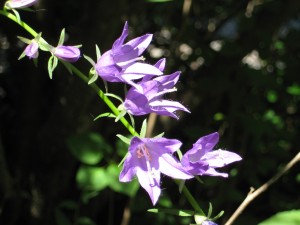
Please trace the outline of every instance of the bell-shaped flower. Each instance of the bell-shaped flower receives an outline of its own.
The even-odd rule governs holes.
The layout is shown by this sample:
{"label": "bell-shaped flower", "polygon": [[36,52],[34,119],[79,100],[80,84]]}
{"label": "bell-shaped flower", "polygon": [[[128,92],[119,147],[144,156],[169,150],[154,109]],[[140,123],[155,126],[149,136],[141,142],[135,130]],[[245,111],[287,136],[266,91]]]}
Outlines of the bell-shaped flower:
{"label": "bell-shaped flower", "polygon": [[68,62],[75,62],[79,59],[80,55],[80,51],[78,47],[72,46],[66,46],[60,45],[56,47],[52,50],[52,51],[54,55],[60,59],[61,59]]}
{"label": "bell-shaped flower", "polygon": [[183,169],[179,161],[174,157],[172,155],[175,151],[179,149],[182,144],[181,142],[175,139],[157,138],[143,138],[133,137],[130,144],[128,154],[125,160],[123,168],[120,174],[119,180],[122,182],[130,182],[136,175],[140,184],[148,193],[152,201],[153,205],[155,205],[161,193],[160,182],[160,172],[166,175],[178,179],[189,179],[193,177]]}
{"label": "bell-shaped flower", "polygon": [[124,26],[123,31],[121,35],[114,43],[111,50],[104,53],[97,62],[95,66],[95,69],[98,75],[104,80],[110,82],[122,82],[131,84],[132,80],[140,79],[147,75],[155,76],[156,75],[162,75],[162,72],[156,67],[146,63],[143,63],[143,57],[141,57],[142,54],[149,45],[152,39],[153,35],[151,34],[147,34],[136,38],[124,44],[124,42],[128,35],[128,23],[126,22]]}
{"label": "bell-shaped flower", "polygon": [[37,42],[38,41],[32,40],[32,42],[28,45],[27,46],[24,51],[25,55],[29,57],[29,59],[37,58],[38,56],[38,52],[39,46]]}
{"label": "bell-shaped flower", "polygon": [[238,161],[242,159],[238,154],[228,151],[219,149],[220,150],[212,150],[219,141],[219,134],[216,132],[209,135],[200,138],[197,142],[193,144],[193,148],[186,152],[182,157],[181,162],[186,171],[193,175],[202,175],[217,176],[228,177],[228,173],[221,173],[215,170],[217,168],[223,167],[231,163]]}
{"label": "bell-shaped flower", "polygon": [[38,1],[36,0],[10,0],[6,2],[5,6],[10,9],[25,8],[29,7],[33,5]]}
{"label": "bell-shaped flower", "polygon": [[201,225],[219,225],[211,221],[207,220],[203,221]]}
{"label": "bell-shaped flower", "polygon": [[180,110],[188,112],[190,111],[178,102],[163,99],[164,94],[176,91],[174,87],[178,80],[180,75],[179,71],[170,75],[160,76],[155,78],[151,80],[143,81],[138,84],[139,88],[134,87],[130,88],[127,94],[123,105],[127,112],[133,115],[143,115],[148,114],[152,112],[156,113],[160,115],[170,116],[174,118],[178,119],[178,117],[175,113],[175,111]]}

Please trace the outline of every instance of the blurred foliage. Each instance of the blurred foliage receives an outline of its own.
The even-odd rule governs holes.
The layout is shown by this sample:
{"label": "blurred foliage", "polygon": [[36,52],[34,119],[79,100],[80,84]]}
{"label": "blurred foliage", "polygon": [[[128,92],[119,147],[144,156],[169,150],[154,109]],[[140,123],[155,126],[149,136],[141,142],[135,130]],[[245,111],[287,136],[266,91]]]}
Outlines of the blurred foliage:
{"label": "blurred foliage", "polygon": [[[299,150],[300,120],[300,62],[300,0],[179,0],[167,1],[129,0],[48,1],[40,0],[37,9],[44,9],[33,13],[21,12],[21,17],[39,31],[52,44],[56,43],[62,28],[66,28],[67,45],[83,43],[82,52],[95,60],[95,43],[99,46],[102,53],[111,48],[112,43],[120,34],[125,20],[129,21],[131,38],[147,33],[154,33],[154,38],[146,55],[147,61],[153,63],[161,57],[167,57],[166,75],[180,69],[182,73],[177,93],[168,94],[169,99],[177,99],[191,110],[192,114],[182,114],[179,121],[159,116],[152,135],[164,132],[166,137],[180,139],[184,144],[182,151],[189,149],[199,137],[215,131],[221,133],[221,141],[218,146],[241,154],[244,160],[225,169],[232,176],[228,179],[208,177],[203,177],[204,185],[194,180],[185,182],[206,212],[211,201],[215,212],[225,210],[225,215],[216,222],[223,224],[247,195],[250,187],[258,188],[286,164]],[[16,39],[17,35],[29,38],[27,34],[6,18],[1,17],[0,40],[0,224],[10,225],[19,224],[122,224],[184,224],[195,223],[188,217],[178,217],[171,215],[147,213],[147,209],[153,208],[145,190],[137,189],[137,182],[123,185],[118,182],[118,166],[128,146],[116,138],[116,134],[129,135],[121,125],[108,118],[102,118],[93,122],[94,117],[109,110],[87,86],[60,66],[53,74],[53,80],[49,80],[47,73],[47,55],[41,52],[37,68],[27,59],[17,60],[25,46]],[[300,208],[299,181],[299,164],[247,207],[235,224],[252,225],[267,219],[276,213]],[[190,206],[178,192],[177,186],[167,177],[162,177],[162,196],[156,207],[192,210]],[[123,96],[123,87],[117,84],[109,85],[109,91]],[[88,74],[91,65],[82,58],[77,66]],[[140,117],[136,122],[138,131],[144,118]],[[98,78],[97,83],[104,88],[102,82]]]}

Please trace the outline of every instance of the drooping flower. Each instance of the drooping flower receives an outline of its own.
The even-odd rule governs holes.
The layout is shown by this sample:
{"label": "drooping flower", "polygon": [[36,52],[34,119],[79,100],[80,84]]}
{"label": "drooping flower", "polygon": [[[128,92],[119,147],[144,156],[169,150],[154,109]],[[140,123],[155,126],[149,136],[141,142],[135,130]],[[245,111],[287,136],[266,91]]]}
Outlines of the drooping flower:
{"label": "drooping flower", "polygon": [[38,1],[36,0],[11,0],[7,1],[5,5],[7,5],[5,6],[11,9],[24,8],[25,8],[29,7],[33,5]]}
{"label": "drooping flower", "polygon": [[218,143],[219,139],[219,134],[216,132],[209,135],[202,137],[194,144],[193,143],[193,148],[186,152],[182,157],[181,162],[183,166],[190,174],[195,175],[202,175],[217,176],[228,177],[228,173],[221,173],[215,170],[217,168],[223,167],[231,163],[238,161],[242,159],[238,154],[228,151],[219,149],[220,150],[213,150],[214,146]]}
{"label": "drooping flower", "polygon": [[38,52],[39,46],[37,42],[38,41],[32,40],[32,42],[28,45],[27,46],[24,51],[25,55],[29,57],[29,59],[37,58],[38,56]]}
{"label": "drooping flower", "polygon": [[110,82],[122,82],[131,84],[132,80],[140,79],[147,75],[155,76],[156,75],[162,75],[162,72],[156,67],[146,63],[140,62],[144,60],[143,59],[142,54],[149,45],[152,39],[153,35],[151,34],[147,34],[136,38],[124,44],[124,42],[128,35],[128,23],[126,22],[123,29],[121,36],[113,43],[112,49],[104,53],[97,62],[95,66],[96,73],[104,80]]}
{"label": "drooping flower", "polygon": [[170,116],[174,118],[178,119],[178,117],[175,113],[175,111],[180,110],[188,112],[190,111],[178,102],[174,101],[166,100],[162,98],[164,94],[176,91],[174,87],[178,80],[180,75],[180,71],[178,71],[170,75],[160,76],[155,78],[151,80],[143,81],[138,84],[139,88],[134,87],[130,88],[127,94],[123,105],[127,112],[133,115],[143,115],[148,114],[152,112],[162,115]]}
{"label": "drooping flower", "polygon": [[175,139],[157,138],[142,138],[134,137],[131,141],[128,154],[124,163],[124,167],[120,174],[119,180],[122,182],[128,182],[132,180],[136,175],[140,184],[148,193],[152,201],[153,205],[155,205],[159,197],[161,192],[160,183],[160,172],[166,175],[178,179],[189,179],[193,177],[184,170],[178,160],[172,156],[172,153],[179,149],[182,144],[181,142]]}
{"label": "drooping flower", "polygon": [[80,55],[80,51],[78,47],[72,46],[67,46],[59,45],[53,49],[53,54],[60,59],[61,59],[68,62],[75,62],[79,59]]}

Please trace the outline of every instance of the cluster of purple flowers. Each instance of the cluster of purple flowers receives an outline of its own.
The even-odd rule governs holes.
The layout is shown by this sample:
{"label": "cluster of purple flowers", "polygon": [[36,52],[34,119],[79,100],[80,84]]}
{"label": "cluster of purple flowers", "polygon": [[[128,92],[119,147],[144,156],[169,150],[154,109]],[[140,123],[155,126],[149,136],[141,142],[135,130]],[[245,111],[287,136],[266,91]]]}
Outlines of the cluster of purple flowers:
{"label": "cluster of purple flowers", "polygon": [[[180,148],[182,144],[179,140],[163,138],[145,138],[133,137],[129,147],[129,151],[119,178],[121,182],[130,182],[136,175],[140,184],[148,193],[154,206],[157,202],[161,193],[160,182],[160,174],[162,173],[176,179],[189,179],[199,175],[206,175],[227,177],[227,173],[221,173],[215,170],[236,161],[241,160],[241,157],[235,153],[219,149],[212,151],[219,140],[219,133],[213,133],[199,139],[192,148],[185,153],[180,161],[172,155]],[[97,62],[95,66],[98,75],[104,80],[110,82],[120,82],[131,85],[124,102],[123,105],[127,112],[133,115],[145,115],[153,112],[158,114],[172,117],[178,119],[175,113],[178,110],[189,112],[183,105],[178,102],[163,99],[163,95],[170,92],[177,91],[174,87],[179,79],[180,73],[179,71],[169,75],[163,75],[163,71],[165,67],[166,60],[162,59],[153,65],[144,63],[142,55],[152,40],[152,34],[147,34],[136,38],[124,44],[125,40],[128,35],[128,24],[126,22],[121,35],[114,43],[111,50],[104,53]]]}
{"label": "cluster of purple flowers", "polygon": [[125,182],[131,181],[136,175],[141,185],[148,193],[152,201],[153,205],[156,204],[161,192],[160,183],[160,172],[175,179],[189,179],[199,175],[206,175],[227,177],[228,173],[220,173],[214,169],[223,167],[231,163],[242,159],[238,154],[228,151],[219,149],[217,150],[213,150],[219,139],[219,134],[216,132],[203,137],[202,137],[194,144],[192,148],[185,153],[180,161],[172,155],[183,145],[179,140],[162,138],[142,138],[134,137],[131,141],[129,148],[129,153],[124,163],[124,167],[120,175],[120,181]]}
{"label": "cluster of purple flowers", "polygon": [[190,111],[178,102],[163,99],[163,95],[167,93],[177,91],[174,87],[178,80],[181,72],[176,72],[170,75],[163,75],[163,71],[165,67],[165,59],[159,60],[154,66],[144,62],[144,58],[141,56],[151,42],[153,35],[151,34],[146,34],[124,43],[128,35],[128,24],[126,21],[121,35],[114,43],[111,50],[108,51],[103,54],[95,65],[95,69],[100,77],[107,82],[120,82],[131,85],[131,87],[126,96],[123,106],[127,112],[133,115],[145,115],[154,112],[160,115],[166,115],[178,119],[178,118],[174,111],[180,110],[188,112]]}

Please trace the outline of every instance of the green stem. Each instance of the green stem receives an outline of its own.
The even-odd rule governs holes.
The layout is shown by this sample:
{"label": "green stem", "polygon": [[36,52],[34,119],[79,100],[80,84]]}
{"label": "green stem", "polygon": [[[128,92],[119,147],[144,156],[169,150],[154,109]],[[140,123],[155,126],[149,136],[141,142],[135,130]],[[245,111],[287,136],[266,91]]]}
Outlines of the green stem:
{"label": "green stem", "polygon": [[[104,93],[94,82],[90,86],[111,110],[115,116],[118,116],[120,113],[116,106],[113,103]],[[10,13],[5,10],[0,10],[0,14],[12,20],[13,21],[18,24],[27,31],[34,37],[35,37],[39,34],[27,24],[21,20],[19,21],[16,16]],[[189,202],[196,212],[202,214],[200,215],[205,215],[203,211],[185,185],[183,185],[182,191]],[[71,64],[67,62],[63,62],[66,63],[71,70],[81,79],[86,83],[88,83],[89,79],[89,78],[72,64]],[[126,119],[123,117],[119,119],[121,122],[131,134],[135,136],[139,136],[139,135]],[[180,180],[175,182],[179,185],[180,184]],[[43,42],[47,43],[44,39],[40,38]]]}
{"label": "green stem", "polygon": [[197,213],[202,215],[205,216],[205,214],[195,199],[185,185],[181,185],[182,180],[174,180],[176,184],[180,187],[182,187],[182,191],[186,198],[189,202],[196,212]]}
{"label": "green stem", "polygon": [[[115,116],[118,116],[120,113],[116,106],[113,103],[104,93],[94,82],[93,84],[89,85],[96,91],[98,95],[105,103],[111,110]],[[5,16],[13,21],[18,24],[27,31],[34,37],[35,37],[39,34],[33,29],[32,29],[29,25],[22,21],[19,21],[16,16],[10,13],[5,10],[0,10],[0,14]],[[84,74],[72,64],[67,62],[63,62],[68,65],[74,73],[86,83],[89,81],[88,77]],[[139,135],[126,119],[122,116],[120,119],[121,122],[131,134],[135,136],[139,136]],[[46,43],[46,41],[45,40],[41,38],[42,41]]]}

